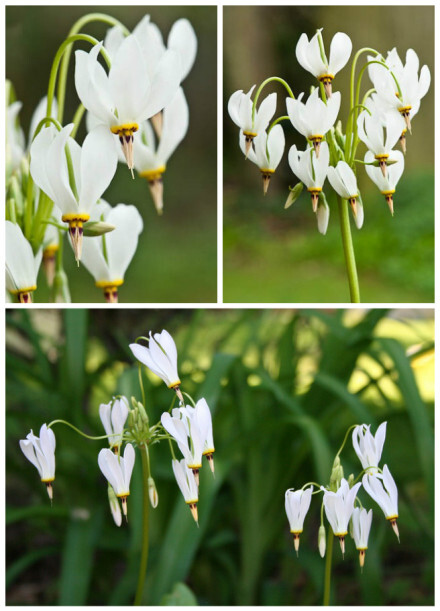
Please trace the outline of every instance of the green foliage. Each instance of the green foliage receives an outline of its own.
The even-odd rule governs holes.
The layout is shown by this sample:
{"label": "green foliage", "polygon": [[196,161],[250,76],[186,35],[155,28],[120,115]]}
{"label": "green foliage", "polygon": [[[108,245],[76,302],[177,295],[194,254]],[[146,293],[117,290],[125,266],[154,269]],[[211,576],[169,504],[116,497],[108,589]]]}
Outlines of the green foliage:
{"label": "green foliage", "polygon": [[[433,403],[432,389],[433,312],[420,310],[401,321],[386,310],[356,311],[211,310],[203,311],[14,310],[7,314],[7,439],[7,595],[9,604],[125,605],[133,602],[141,545],[141,460],[136,461],[129,500],[129,522],[117,529],[109,512],[106,487],[97,465],[97,454],[103,443],[84,440],[62,425],[56,427],[57,463],[53,509],[34,469],[21,454],[17,443],[29,430],[55,418],[66,418],[94,436],[103,433],[98,414],[98,404],[121,392],[140,398],[138,370],[127,344],[150,329],[168,328],[177,341],[182,387],[195,397],[206,397],[213,413],[215,443],[215,479],[207,468],[202,469],[199,507],[200,529],[194,523],[173,478],[168,444],[151,447],[151,467],[159,495],[159,506],[151,511],[150,552],[143,604],[206,605],[315,605],[321,602],[324,563],[317,550],[320,504],[316,496],[306,521],[298,559],[295,554],[284,510],[284,491],[289,487],[299,488],[308,481],[328,482],[333,458],[350,424],[389,422],[384,457],[399,487],[400,546],[378,508],[375,512],[364,572],[360,573],[356,551],[349,539],[344,562],[335,549],[332,594],[332,604],[368,605],[433,604],[434,563],[433,526]],[[166,386],[144,370],[143,378],[150,420],[156,421],[174,398]],[[346,475],[360,472],[360,465],[349,441],[341,456]],[[24,584],[36,584],[32,600],[25,598]],[[369,508],[375,504],[362,493],[362,501]]]}

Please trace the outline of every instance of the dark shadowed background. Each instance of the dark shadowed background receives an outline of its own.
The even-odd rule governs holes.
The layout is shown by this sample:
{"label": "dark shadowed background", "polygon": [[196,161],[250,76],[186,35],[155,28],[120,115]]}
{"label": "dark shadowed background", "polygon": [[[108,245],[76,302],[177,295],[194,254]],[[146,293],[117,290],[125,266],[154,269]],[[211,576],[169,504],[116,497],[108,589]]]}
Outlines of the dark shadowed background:
{"label": "dark shadowed background", "polygon": [[[136,254],[127,272],[124,285],[120,291],[120,300],[127,302],[201,302],[216,301],[216,258],[217,178],[216,116],[217,100],[216,7],[142,6],[99,7],[71,6],[16,6],[6,8],[6,75],[13,83],[18,98],[24,104],[20,116],[26,135],[34,107],[46,93],[51,65],[55,54],[73,24],[80,17],[94,11],[107,13],[119,19],[131,30],[145,14],[150,14],[152,19],[160,28],[166,42],[172,23],[182,17],[188,18],[194,27],[198,40],[198,52],[192,71],[182,84],[189,105],[190,123],[187,135],[170,159],[164,178],[164,216],[157,217],[146,180],[138,178],[133,181],[127,168],[120,164],[113,182],[104,196],[113,206],[119,203],[136,204],[143,218],[144,227]],[[103,301],[102,291],[96,288],[92,276],[83,268],[77,269],[70,249],[66,248],[64,256],[74,302]],[[71,120],[79,102],[73,83],[74,60],[72,56],[65,111],[65,124]],[[99,39],[105,38],[106,24],[94,23],[83,30]],[[47,301],[49,296],[41,273],[36,301]],[[76,43],[75,48],[89,49],[90,45]],[[78,134],[81,143],[85,132],[83,126]]]}
{"label": "dark shadowed background", "polygon": [[[338,30],[346,33],[352,38],[353,50],[350,61],[335,78],[334,89],[342,92],[341,118],[344,126],[347,118],[350,68],[354,53],[363,46],[372,47],[385,54],[395,46],[404,62],[407,48],[413,48],[419,56],[420,66],[427,64],[434,78],[434,6],[312,6],[238,7],[226,6],[224,13],[224,301],[253,302],[339,302],[349,300],[337,210],[330,201],[331,213],[327,236],[318,234],[308,192],[304,192],[293,206],[284,211],[289,185],[293,187],[298,181],[288,166],[287,153],[292,144],[304,149],[304,138],[295,132],[290,122],[282,122],[286,137],[286,153],[272,180],[268,194],[264,197],[258,167],[244,159],[238,145],[238,129],[227,114],[227,103],[231,94],[240,88],[246,91],[270,76],[283,77],[292,87],[295,95],[308,90],[317,80],[297,63],[295,52],[296,44],[303,31],[310,39],[318,27],[323,27],[323,38],[327,53],[333,36]],[[431,86],[413,122],[413,134],[407,138],[406,168],[395,193],[395,215],[392,219],[384,198],[362,169],[357,174],[364,202],[365,222],[360,232],[352,225],[362,300],[366,302],[433,302],[434,293],[434,82]],[[263,91],[261,100],[272,91],[278,92],[277,116],[285,114],[285,90],[280,84],[270,84]],[[364,93],[372,85],[366,76],[361,87]],[[360,142],[357,157],[363,159],[366,147]],[[359,69],[367,58],[364,54],[358,64]]]}

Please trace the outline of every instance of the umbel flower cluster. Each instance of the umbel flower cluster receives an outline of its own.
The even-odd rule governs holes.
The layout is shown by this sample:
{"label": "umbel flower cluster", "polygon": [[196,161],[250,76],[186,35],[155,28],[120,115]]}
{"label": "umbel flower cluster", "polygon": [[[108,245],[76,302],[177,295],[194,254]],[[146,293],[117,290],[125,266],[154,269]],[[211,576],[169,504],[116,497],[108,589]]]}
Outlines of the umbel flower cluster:
{"label": "umbel flower cluster", "polygon": [[[134,179],[134,171],[147,181],[158,215],[163,211],[163,176],[169,159],[188,131],[189,110],[181,84],[193,66],[197,49],[197,38],[189,20],[180,19],[172,26],[166,44],[158,27],[146,15],[130,33],[117,19],[101,14],[80,18],[60,47],[52,65],[47,96],[41,100],[34,112],[27,142],[18,117],[22,104],[17,100],[11,83],[7,83],[6,148],[6,285],[9,295],[24,303],[29,303],[36,288],[41,260],[54,301],[70,302],[68,281],[63,268],[62,249],[65,234],[69,235],[74,257],[78,264],[81,260],[108,302],[116,302],[127,269],[135,253],[144,224],[136,206],[124,203],[113,205],[102,198],[114,177],[119,163],[127,165]],[[89,51],[79,50],[75,52],[74,82],[80,105],[71,122],[64,123],[64,102],[69,61],[72,47],[78,41],[85,41],[92,46]],[[102,42],[79,31],[90,21],[102,21],[111,26]],[[86,109],[87,135],[82,143],[77,142],[77,131]],[[53,94],[58,77],[57,97]]]}
{"label": "umbel flower cluster", "polygon": [[[129,346],[137,360],[162,379],[175,395],[170,409],[162,414],[160,421],[150,427],[144,398],[143,403],[132,397],[130,403],[125,396],[114,397],[108,404],[99,405],[99,415],[106,434],[99,437],[89,437],[64,420],[55,420],[48,425],[44,423],[37,438],[32,431],[19,443],[25,456],[38,470],[42,482],[46,485],[49,498],[53,500],[53,483],[55,479],[55,437],[52,427],[60,423],[66,424],[88,439],[107,439],[109,447],[100,450],[97,461],[100,469],[108,483],[108,496],[110,509],[116,524],[120,527],[123,513],[127,517],[127,499],[130,494],[130,482],[136,456],[135,447],[139,448],[142,456],[144,486],[148,488],[150,504],[154,508],[158,506],[159,496],[151,470],[150,447],[163,440],[169,441],[172,459],[172,468],[178,485],[194,519],[198,523],[199,472],[205,456],[214,475],[214,446],[211,414],[206,399],[202,398],[195,403],[190,396],[182,391],[177,368],[177,350],[173,339],[167,330],[147,337],[148,347],[135,343]],[[178,407],[172,407],[178,398]],[[172,447],[175,442],[178,452]]]}
{"label": "umbel flower cluster", "polygon": [[[315,77],[316,81],[307,97],[303,91],[296,95],[286,81],[278,77],[270,77],[263,82],[254,95],[255,85],[245,94],[241,89],[230,96],[228,107],[230,116],[239,129],[239,144],[246,158],[257,165],[263,178],[264,194],[284,154],[285,136],[281,121],[289,122],[305,139],[305,148],[299,151],[294,144],[289,150],[288,159],[291,170],[300,181],[290,192],[286,204],[286,209],[298,198],[304,187],[309,191],[320,234],[326,234],[331,210],[324,189],[326,180],[344,206],[349,205],[357,228],[361,228],[364,220],[363,200],[356,181],[358,170],[361,165],[384,197],[393,215],[394,211],[393,197],[404,168],[404,154],[406,150],[406,134],[411,132],[413,120],[430,85],[430,71],[426,65],[419,70],[419,59],[414,50],[408,49],[404,63],[395,48],[385,56],[371,48],[360,49],[354,56],[351,72],[349,110],[344,133],[342,122],[338,119],[341,103],[341,93],[336,91],[338,74],[349,61],[352,51],[352,42],[347,34],[339,32],[333,38],[327,55],[320,28],[311,39],[302,34],[296,46],[296,56],[300,65]],[[272,120],[277,106],[277,93],[272,93],[260,101],[260,95],[265,85],[278,81],[284,85],[289,95],[286,100],[287,115]],[[361,97],[361,82],[366,71],[373,86]],[[355,83],[356,65],[362,54],[366,54],[367,59]],[[361,160],[356,154],[361,140],[367,149]],[[403,152],[395,149],[399,141]]]}
{"label": "umbel flower cluster", "polygon": [[[398,514],[398,493],[396,485],[387,465],[379,467],[386,434],[386,421],[378,427],[374,437],[368,424],[354,425],[348,430],[343,443],[335,458],[329,484],[325,486],[311,482],[296,490],[290,489],[285,492],[285,507],[297,554],[305,518],[311,504],[312,495],[323,493],[321,509],[321,523],[318,535],[318,546],[321,557],[326,555],[326,532],[323,513],[324,510],[332,532],[339,540],[342,553],[345,554],[345,539],[349,531],[359,553],[360,567],[364,566],[365,558],[374,510],[364,507],[359,497],[362,490],[378,505],[389,522],[399,540],[399,533],[397,524]],[[339,456],[352,429],[353,446],[362,466],[362,472],[355,478],[352,474],[346,480]]]}

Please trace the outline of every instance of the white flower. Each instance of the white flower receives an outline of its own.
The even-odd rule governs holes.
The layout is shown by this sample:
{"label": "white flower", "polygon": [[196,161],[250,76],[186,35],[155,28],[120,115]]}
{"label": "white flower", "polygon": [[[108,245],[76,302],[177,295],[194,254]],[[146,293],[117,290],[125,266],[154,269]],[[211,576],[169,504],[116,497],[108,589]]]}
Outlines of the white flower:
{"label": "white flower", "polygon": [[362,111],[359,116],[357,121],[359,138],[363,141],[379,162],[383,175],[386,176],[387,170],[387,161],[391,151],[401,136],[403,130],[402,119],[397,113],[389,113],[384,114],[372,113],[371,115],[366,111]]}
{"label": "white flower", "polygon": [[172,410],[172,416],[168,412],[164,412],[161,417],[161,423],[164,428],[175,440],[184,458],[186,464],[189,469],[193,470],[197,483],[198,481],[198,472],[202,465],[202,457],[205,439],[197,421],[190,418],[185,408],[176,408]]}
{"label": "white flower", "polygon": [[318,205],[316,213],[318,230],[322,235],[325,235],[327,231],[329,221],[330,211],[329,207],[327,203],[324,198],[319,198]]}
{"label": "white flower", "polygon": [[104,428],[107,435],[111,435],[108,439],[110,447],[119,447],[122,443],[122,435],[129,410],[128,401],[123,395],[120,399],[114,399],[107,404],[101,404],[99,407],[99,414]]}
{"label": "white flower", "polygon": [[75,82],[77,93],[83,105],[113,133],[118,136],[129,168],[133,169],[133,135],[139,128],[139,124],[159,112],[170,102],[178,87],[180,80],[180,66],[177,54],[173,50],[166,51],[156,66],[149,66],[146,62],[138,38],[134,35],[129,35],[122,42],[112,58],[112,63],[108,75],[98,61],[98,56],[102,43],[96,44],[89,53],[82,51],[76,51]]}
{"label": "white flower", "polygon": [[198,524],[198,512],[197,508],[198,496],[198,487],[192,470],[187,467],[184,460],[178,461],[173,459],[172,466],[177,483],[184,497],[185,501],[189,506],[194,519]]}
{"label": "white flower", "polygon": [[364,470],[368,469],[367,474],[373,474],[378,472],[378,467],[381,457],[386,435],[386,427],[387,423],[383,422],[378,428],[374,437],[370,431],[370,425],[363,424],[355,427],[352,434],[352,438],[353,446]]}
{"label": "white flower", "polygon": [[202,455],[206,457],[209,463],[212,472],[214,473],[214,466],[213,453],[215,452],[215,448],[213,438],[213,430],[211,413],[208,405],[204,398],[198,400],[195,407],[189,406],[180,409],[181,412],[187,415],[191,423],[191,432],[193,429],[193,422],[199,431],[203,446]]}
{"label": "white flower", "polygon": [[352,42],[348,35],[340,32],[336,33],[333,38],[330,47],[330,57],[329,61],[322,55],[318,37],[322,29],[312,37],[310,41],[305,33],[302,34],[296,46],[296,56],[298,61],[303,68],[315,76],[319,81],[323,82],[326,91],[327,97],[331,97],[332,92],[331,83],[335,75],[345,66],[349,59],[352,49]]}
{"label": "white flower", "polygon": [[55,436],[52,429],[48,428],[46,424],[43,424],[40,429],[40,438],[34,435],[32,430],[27,436],[25,440],[20,440],[20,448],[28,460],[37,468],[42,482],[45,483],[49,497],[52,501],[53,496],[52,483],[55,478],[55,451],[56,443]]}
{"label": "white flower", "polygon": [[287,111],[291,122],[295,129],[313,143],[317,155],[319,158],[320,145],[323,140],[325,135],[335,123],[339,111],[341,100],[341,96],[340,92],[333,94],[326,104],[319,98],[319,91],[316,87],[305,104],[301,101],[305,93],[300,94],[297,99],[286,98]]}
{"label": "white flower", "polygon": [[22,102],[16,101],[6,107],[6,119],[5,123],[6,137],[6,166],[9,174],[11,174],[19,168],[22,159],[25,154],[25,137],[22,128],[17,124],[18,114],[22,107]]}
{"label": "white flower", "polygon": [[351,207],[356,224],[359,229],[362,225],[364,216],[362,203],[359,199],[359,192],[356,177],[353,171],[345,161],[339,161],[336,167],[329,166],[328,170],[327,177],[332,187],[342,198],[347,199]]}
{"label": "white flower", "polygon": [[[116,228],[102,236],[84,238],[82,249],[82,261],[84,265],[94,278],[97,287],[102,288],[107,302],[114,303],[118,301],[118,287],[123,284],[125,273],[136,251],[138,243],[138,237],[143,228],[143,221],[136,207],[123,204],[119,204],[113,208],[101,200],[100,204],[96,207],[95,212],[103,212],[100,219]],[[90,216],[96,218],[96,214]]]}
{"label": "white flower", "polygon": [[[396,78],[399,89],[391,73],[388,69],[377,64],[370,64],[369,69],[369,74],[377,93],[378,97],[385,108],[397,110],[405,120],[407,128],[411,132],[411,120],[419,110],[421,100],[426,94],[429,88],[431,79],[429,68],[425,65],[421,68],[419,76],[419,58],[413,49],[408,49],[406,55],[406,62],[404,66],[395,48],[389,52],[385,62]],[[376,58],[368,57],[369,61]]]}
{"label": "white flower", "polygon": [[37,286],[37,277],[42,257],[42,253],[41,248],[34,257],[31,245],[25,237],[20,227],[16,224],[6,220],[5,232],[6,246],[5,256],[6,264],[6,288],[11,294],[16,295],[18,300],[23,303],[28,303],[32,302],[32,292],[36,290]]}
{"label": "white flower", "polygon": [[[283,155],[285,146],[285,138],[283,128],[279,125],[275,125],[268,134],[264,131],[260,132],[258,136],[254,138],[254,143],[255,151],[251,147],[248,152],[248,158],[260,168],[263,180],[263,188],[264,194],[266,194],[271,178],[279,164]],[[246,138],[241,130],[240,132],[240,147],[244,154],[246,154]]]}
{"label": "white flower", "polygon": [[233,93],[230,98],[228,104],[228,111],[231,118],[234,122],[244,133],[246,146],[245,149],[247,155],[251,147],[253,139],[260,133],[266,129],[276,110],[277,94],[273,93],[269,94],[261,103],[258,109],[256,107],[254,117],[252,115],[253,103],[251,99],[255,84],[246,95],[241,89]]}
{"label": "white flower", "polygon": [[298,490],[290,489],[285,492],[285,509],[289,521],[291,533],[293,533],[295,549],[298,555],[300,539],[300,534],[302,533],[304,520],[310,506],[313,489],[313,486],[311,486],[305,490]]}
{"label": "white flower", "polygon": [[139,136],[134,141],[135,167],[141,177],[145,178],[148,182],[157,212],[161,215],[163,208],[163,187],[162,176],[165,171],[169,159],[188,131],[189,119],[189,112],[187,103],[182,89],[180,87],[172,100],[164,109],[162,115],[162,125],[160,139],[157,143],[152,125],[147,121],[141,124]]}
{"label": "white flower", "polygon": [[366,474],[363,476],[362,483],[365,490],[371,497],[381,508],[384,513],[386,518],[390,523],[397,537],[400,538],[396,521],[398,517],[398,491],[394,480],[387,466],[388,465],[384,465],[381,475],[377,474],[370,475]]}
{"label": "white flower", "polygon": [[312,147],[308,148],[304,152],[298,151],[295,145],[292,146],[288,156],[289,164],[294,174],[304,183],[311,195],[313,208],[313,212],[317,212],[318,206],[319,194],[322,190],[323,184],[327,175],[329,163],[329,151],[327,143],[323,142],[321,148],[321,153],[318,159]]}
{"label": "white flower", "polygon": [[107,448],[100,450],[98,457],[98,464],[103,474],[111,485],[117,497],[122,499],[123,514],[127,516],[127,508],[126,499],[130,492],[130,481],[135,459],[135,452],[132,444],[126,444],[124,452],[124,456],[118,456]]}
{"label": "white flower", "polygon": [[[393,201],[393,195],[395,192],[396,186],[404,170],[404,155],[399,151],[390,151],[389,160],[395,162],[387,167],[387,175],[385,178],[380,168],[372,165],[365,165],[366,172],[370,178],[378,187],[383,195],[384,195],[392,214],[394,214]],[[367,164],[372,164],[374,161],[374,154],[367,150],[363,161]]]}
{"label": "white flower", "polygon": [[353,536],[356,547],[360,552],[359,556],[360,566],[363,567],[365,559],[365,551],[368,547],[368,541],[369,533],[371,528],[373,513],[371,509],[367,512],[367,510],[356,507],[353,512],[352,516]]}
{"label": "white flower", "polygon": [[150,330],[149,348],[147,348],[136,343],[130,344],[130,348],[137,359],[146,366],[166,383],[168,387],[174,389],[183,404],[183,398],[180,392],[180,381],[177,370],[177,351],[175,343],[170,334],[165,329],[160,333],[156,333],[153,337]]}
{"label": "white flower", "polygon": [[323,501],[326,515],[335,536],[339,537],[342,552],[344,555],[345,549],[345,537],[348,532],[348,526],[354,507],[354,502],[361,483],[356,484],[350,489],[348,483],[343,477],[339,489],[335,492],[329,491],[322,487],[320,488],[324,493]]}
{"label": "white flower", "polygon": [[[109,185],[116,171],[117,163],[117,153],[113,143],[111,134],[102,126],[97,127],[87,135],[81,148],[70,136],[74,124],[69,124],[59,132],[52,126],[42,129],[32,143],[30,171],[35,182],[62,212],[62,220],[69,224],[69,231],[76,260],[80,260],[82,247],[83,223],[89,220],[92,209]],[[72,162],[73,176],[70,176],[66,156],[66,149],[69,150]]]}

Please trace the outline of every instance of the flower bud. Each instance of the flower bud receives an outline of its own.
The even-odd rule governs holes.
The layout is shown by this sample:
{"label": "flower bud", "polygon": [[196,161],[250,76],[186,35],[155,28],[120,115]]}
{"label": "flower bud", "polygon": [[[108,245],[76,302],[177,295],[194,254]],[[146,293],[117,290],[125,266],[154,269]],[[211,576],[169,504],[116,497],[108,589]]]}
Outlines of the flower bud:
{"label": "flower bud", "polygon": [[158,495],[154,479],[150,476],[148,479],[148,486],[150,502],[152,507],[156,508],[158,504]]}
{"label": "flower bud", "polygon": [[103,222],[99,221],[87,221],[83,226],[83,235],[86,237],[95,237],[103,235],[112,231],[117,227],[108,223]]}
{"label": "flower bud", "polygon": [[326,533],[324,525],[321,525],[318,532],[318,544],[319,552],[322,558],[324,558],[326,550]]}
{"label": "flower bud", "polygon": [[340,462],[339,456],[337,456],[334,461],[331,475],[330,480],[330,490],[337,491],[344,476],[343,468]]}
{"label": "flower bud", "polygon": [[55,274],[53,283],[53,287],[55,298],[55,303],[70,303],[71,301],[68,280],[67,276],[63,269],[58,269]]}
{"label": "flower bud", "polygon": [[284,207],[286,209],[288,208],[298,199],[302,192],[304,186],[302,182],[299,183],[298,182],[292,190],[289,186],[289,194]]}
{"label": "flower bud", "polygon": [[122,520],[122,516],[120,507],[118,499],[111,485],[109,483],[108,488],[108,496],[110,508],[114,521],[117,526],[121,526]]}

